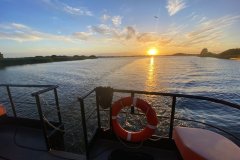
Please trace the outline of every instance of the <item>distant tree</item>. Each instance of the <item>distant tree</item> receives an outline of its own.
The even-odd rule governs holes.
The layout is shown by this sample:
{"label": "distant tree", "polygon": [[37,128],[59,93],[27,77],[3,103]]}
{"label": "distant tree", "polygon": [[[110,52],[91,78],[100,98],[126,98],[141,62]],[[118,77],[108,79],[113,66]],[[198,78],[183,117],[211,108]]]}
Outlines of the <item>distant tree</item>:
{"label": "distant tree", "polygon": [[202,49],[202,50],[200,54],[201,55],[206,55],[208,53],[208,49],[206,48]]}
{"label": "distant tree", "polygon": [[240,48],[236,48],[234,49],[230,49],[223,52],[219,54],[219,58],[224,58],[228,59],[233,58],[240,58]]}
{"label": "distant tree", "polygon": [[0,60],[3,59],[4,59],[4,57],[2,53],[0,51]]}
{"label": "distant tree", "polygon": [[200,57],[216,57],[217,55],[215,53],[209,52],[207,48],[206,48],[202,49],[202,50],[200,54]]}
{"label": "distant tree", "polygon": [[90,55],[89,58],[98,58],[94,55]]}

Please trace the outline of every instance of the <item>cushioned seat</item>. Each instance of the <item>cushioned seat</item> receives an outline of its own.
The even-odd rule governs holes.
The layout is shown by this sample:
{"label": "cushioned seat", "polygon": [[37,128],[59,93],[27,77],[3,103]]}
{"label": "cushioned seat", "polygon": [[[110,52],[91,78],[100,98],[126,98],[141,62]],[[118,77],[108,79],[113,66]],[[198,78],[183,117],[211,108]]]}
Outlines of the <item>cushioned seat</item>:
{"label": "cushioned seat", "polygon": [[231,141],[223,136],[208,130],[196,128],[178,127],[174,127],[173,137],[178,148],[184,160],[240,160],[240,148],[235,144]]}

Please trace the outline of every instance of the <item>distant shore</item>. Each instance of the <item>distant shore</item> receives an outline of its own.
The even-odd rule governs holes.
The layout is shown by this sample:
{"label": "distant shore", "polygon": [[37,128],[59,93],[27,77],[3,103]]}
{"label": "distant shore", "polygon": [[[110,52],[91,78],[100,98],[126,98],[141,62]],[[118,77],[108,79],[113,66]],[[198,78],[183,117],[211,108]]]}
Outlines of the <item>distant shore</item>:
{"label": "distant shore", "polygon": [[[13,58],[3,58],[3,53],[2,55],[0,51],[0,68],[6,67],[9,66],[24,65],[31,64],[46,63],[55,62],[68,61],[83,60],[87,59],[106,58],[111,58],[130,57],[147,57],[147,55],[139,55],[121,56],[98,56],[98,57],[94,55],[88,56],[83,55],[79,56],[80,55],[70,56],[60,56],[56,55],[48,56],[37,56],[33,57]],[[209,57],[225,59],[236,60],[240,60],[240,48],[232,49],[227,50],[221,53],[217,54],[210,52],[209,52],[207,48],[204,48],[201,52],[200,54],[177,53],[176,54],[168,55],[161,55],[164,56],[192,56],[205,57]]]}
{"label": "distant shore", "polygon": [[209,52],[207,48],[204,48],[201,52],[200,54],[193,54],[181,53],[177,53],[169,56],[191,56],[206,57],[210,57],[224,59],[239,60],[240,58],[240,48],[230,49],[218,54],[210,52]]}
{"label": "distant shore", "polygon": [[19,65],[35,64],[42,63],[58,62],[65,61],[86,60],[84,59],[94,59],[98,58],[94,55],[88,56],[81,55],[81,56],[76,55],[74,56],[61,56],[54,55],[50,56],[37,56],[33,57],[15,58],[6,58],[0,59],[0,67],[14,66]]}

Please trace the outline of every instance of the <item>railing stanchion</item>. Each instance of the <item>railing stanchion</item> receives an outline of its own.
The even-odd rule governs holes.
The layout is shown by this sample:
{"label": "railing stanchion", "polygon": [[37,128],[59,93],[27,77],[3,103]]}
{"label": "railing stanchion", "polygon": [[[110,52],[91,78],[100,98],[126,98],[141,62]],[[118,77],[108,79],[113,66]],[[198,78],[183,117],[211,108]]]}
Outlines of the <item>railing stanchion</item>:
{"label": "railing stanchion", "polygon": [[54,88],[54,93],[56,105],[57,110],[58,114],[59,123],[62,124],[62,119],[60,111],[59,101],[58,97],[57,90],[58,89]]}
{"label": "railing stanchion", "polygon": [[174,122],[175,113],[176,101],[176,96],[173,96],[172,103],[171,115],[170,120],[169,136],[169,139],[172,139],[173,130]]}
{"label": "railing stanchion", "polygon": [[50,149],[50,147],[47,135],[47,130],[43,117],[43,115],[41,107],[40,99],[39,95],[35,95],[36,102],[38,111],[41,124],[45,140],[48,152]]}
{"label": "railing stanchion", "polygon": [[86,156],[88,160],[89,158],[88,143],[87,130],[86,124],[85,113],[84,103],[83,99],[79,99],[80,103],[81,112],[82,120],[82,125],[84,137],[85,148],[86,150]]}
{"label": "railing stanchion", "polygon": [[98,125],[98,129],[101,128],[101,121],[100,116],[99,105],[99,101],[98,96],[96,91],[95,89],[96,99],[96,103],[97,115]]}
{"label": "railing stanchion", "polygon": [[[134,114],[134,106],[132,104],[131,109],[131,114]],[[133,100],[134,96],[134,92],[131,93],[131,97]]]}
{"label": "railing stanchion", "polygon": [[15,105],[13,101],[11,93],[10,88],[9,86],[6,86],[8,95],[11,105],[14,117],[16,118],[17,117],[15,107]]}

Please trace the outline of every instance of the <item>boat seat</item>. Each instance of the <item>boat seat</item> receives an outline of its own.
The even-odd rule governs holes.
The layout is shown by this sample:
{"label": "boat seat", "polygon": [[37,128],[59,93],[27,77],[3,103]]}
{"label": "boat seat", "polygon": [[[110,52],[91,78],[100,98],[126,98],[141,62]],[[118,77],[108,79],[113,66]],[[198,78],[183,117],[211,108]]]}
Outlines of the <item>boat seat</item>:
{"label": "boat seat", "polygon": [[231,141],[223,136],[211,131],[203,129],[195,128],[179,127],[175,127],[173,133],[173,137],[178,148],[184,160],[240,160],[240,148],[235,144]]}

